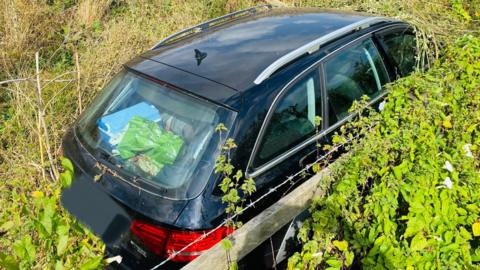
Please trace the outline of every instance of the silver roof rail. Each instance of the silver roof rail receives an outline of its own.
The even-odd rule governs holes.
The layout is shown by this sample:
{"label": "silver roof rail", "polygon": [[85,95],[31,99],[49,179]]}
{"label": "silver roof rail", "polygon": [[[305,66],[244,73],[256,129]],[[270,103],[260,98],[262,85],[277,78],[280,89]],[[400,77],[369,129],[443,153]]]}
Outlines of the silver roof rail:
{"label": "silver roof rail", "polygon": [[260,73],[254,81],[254,83],[258,85],[268,78],[275,72],[287,64],[301,56],[307,53],[311,54],[318,50],[321,46],[330,41],[336,38],[343,36],[351,31],[363,29],[368,27],[376,23],[384,22],[397,21],[393,19],[382,17],[369,17],[364,19],[346,26],[327,34],[304,45],[292,51],[281,57],[271,64],[265,69]]}
{"label": "silver roof rail", "polygon": [[217,18],[215,18],[186,29],[173,34],[165,38],[153,46],[151,49],[152,50],[156,49],[163,45],[172,40],[186,35],[203,31],[207,29],[214,24],[237,16],[249,14],[255,14],[258,10],[263,9],[270,9],[274,7],[269,4],[261,5],[242,10],[227,14]]}

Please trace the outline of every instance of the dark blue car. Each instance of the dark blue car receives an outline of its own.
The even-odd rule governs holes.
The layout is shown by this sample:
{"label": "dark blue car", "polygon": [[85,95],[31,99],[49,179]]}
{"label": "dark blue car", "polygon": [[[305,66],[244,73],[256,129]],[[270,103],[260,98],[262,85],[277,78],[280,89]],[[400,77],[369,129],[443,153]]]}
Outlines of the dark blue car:
{"label": "dark blue car", "polygon": [[[214,172],[215,161],[226,138],[233,138],[238,146],[232,154],[232,163],[255,180],[257,190],[252,199],[260,196],[316,158],[316,142],[328,143],[331,134],[352,117],[348,112],[352,102],[367,94],[372,104],[378,104],[384,95],[383,85],[412,72],[415,66],[416,43],[412,27],[401,21],[359,13],[351,13],[313,9],[287,9],[262,6],[233,13],[188,29],[167,38],[126,64],[104,89],[65,136],[63,145],[65,155],[73,161],[77,170],[74,184],[63,192],[62,200],[65,207],[98,234],[106,244],[108,256],[122,255],[122,263],[109,266],[120,269],[149,269],[203,234],[222,223],[226,216],[221,192],[218,187],[221,176]],[[227,235],[227,228],[216,231],[203,240],[174,257],[162,269],[175,268],[193,259]],[[284,235],[278,234],[275,243],[276,262],[281,263],[288,255]],[[282,194],[273,194],[265,202],[243,215],[244,222],[273,203]],[[214,128],[222,122],[229,134],[218,134]],[[272,264],[262,258],[256,261],[256,266],[267,268]],[[322,119],[320,128],[314,125],[317,115]]]}

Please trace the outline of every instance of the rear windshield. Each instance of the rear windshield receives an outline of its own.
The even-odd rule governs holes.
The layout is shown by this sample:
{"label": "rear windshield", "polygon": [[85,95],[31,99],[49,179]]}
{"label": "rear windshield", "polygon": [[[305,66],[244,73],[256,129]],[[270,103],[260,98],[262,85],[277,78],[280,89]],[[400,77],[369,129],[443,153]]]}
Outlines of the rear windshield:
{"label": "rear windshield", "polygon": [[80,140],[92,153],[97,159],[108,162],[128,174],[133,175],[134,183],[162,196],[178,199],[184,199],[196,196],[205,186],[213,170],[219,147],[224,142],[225,136],[220,137],[214,130],[220,122],[230,129],[236,115],[236,112],[201,99],[193,97],[163,85],[150,81],[131,72],[123,71],[113,79],[85,112],[78,125],[76,133]]}

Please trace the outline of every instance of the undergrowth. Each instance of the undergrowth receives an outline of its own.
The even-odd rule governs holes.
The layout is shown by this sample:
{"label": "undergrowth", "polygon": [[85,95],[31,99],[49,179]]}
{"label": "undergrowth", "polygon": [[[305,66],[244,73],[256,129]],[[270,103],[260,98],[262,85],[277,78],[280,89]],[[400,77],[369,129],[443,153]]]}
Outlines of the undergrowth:
{"label": "undergrowth", "polygon": [[[50,0],[41,2],[30,0],[0,0],[0,81],[23,78],[28,80],[0,85],[0,267],[11,269],[48,269],[77,268],[85,264],[86,269],[100,267],[103,263],[103,244],[68,215],[58,203],[61,181],[51,176],[51,168],[60,165],[54,162],[60,158],[61,137],[107,81],[118,71],[122,64],[169,34],[213,17],[247,7],[264,3],[256,0],[214,0],[186,1],[176,0],[160,1],[100,0],[96,1]],[[438,56],[437,46],[428,47],[428,44],[450,43],[458,35],[475,30],[479,18],[477,2],[456,0],[421,1],[417,0],[398,1],[394,0],[376,1],[371,0],[295,1],[279,1],[291,6],[319,6],[371,12],[403,19],[411,22],[419,28],[418,35],[429,51]],[[38,112],[35,77],[35,52],[39,52],[42,113]],[[46,158],[45,147],[48,142],[54,165]],[[45,118],[46,132],[39,128],[38,118]]]}
{"label": "undergrowth", "polygon": [[[360,134],[362,138],[351,145],[347,156],[334,165],[334,183],[324,198],[316,198],[310,210],[312,217],[304,224],[298,237],[303,243],[303,250],[289,259],[289,269],[345,269],[353,266],[368,269],[480,269],[480,61],[480,37],[466,36],[461,38],[448,48],[442,60],[426,73],[417,73],[390,86],[388,97],[381,113],[369,108],[357,121],[346,125],[342,133],[334,138],[335,143],[343,143],[354,134]],[[364,108],[361,103],[355,108]]]}

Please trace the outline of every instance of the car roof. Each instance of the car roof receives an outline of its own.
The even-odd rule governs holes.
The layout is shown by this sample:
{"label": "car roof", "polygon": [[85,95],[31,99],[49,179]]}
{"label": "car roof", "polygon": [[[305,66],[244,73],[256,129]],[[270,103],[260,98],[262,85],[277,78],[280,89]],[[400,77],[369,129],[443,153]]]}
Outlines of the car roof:
{"label": "car roof", "polygon": [[349,25],[354,24],[372,16],[368,14],[352,12],[344,12],[312,8],[276,8],[234,19],[220,25],[206,29],[199,33],[187,36],[144,53],[141,57],[150,59],[160,63],[210,80],[239,91],[243,91],[252,87],[258,75],[278,59],[319,38]]}

